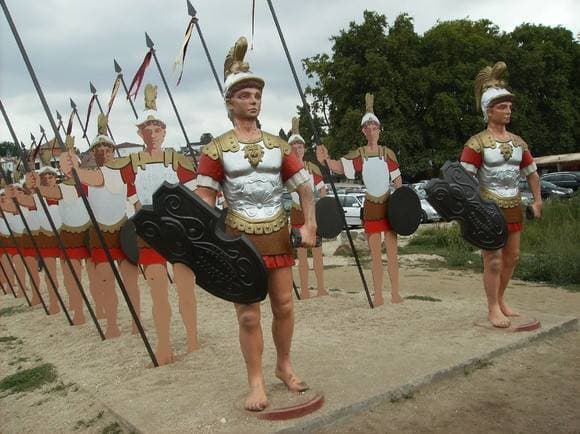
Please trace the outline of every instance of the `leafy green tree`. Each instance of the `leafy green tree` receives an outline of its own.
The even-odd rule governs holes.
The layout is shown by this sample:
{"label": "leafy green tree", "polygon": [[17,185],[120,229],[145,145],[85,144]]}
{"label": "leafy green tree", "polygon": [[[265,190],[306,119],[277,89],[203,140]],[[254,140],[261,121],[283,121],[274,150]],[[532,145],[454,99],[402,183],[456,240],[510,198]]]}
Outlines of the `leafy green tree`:
{"label": "leafy green tree", "polygon": [[9,156],[18,156],[17,152],[16,147],[12,142],[0,142],[0,156],[4,157]]}

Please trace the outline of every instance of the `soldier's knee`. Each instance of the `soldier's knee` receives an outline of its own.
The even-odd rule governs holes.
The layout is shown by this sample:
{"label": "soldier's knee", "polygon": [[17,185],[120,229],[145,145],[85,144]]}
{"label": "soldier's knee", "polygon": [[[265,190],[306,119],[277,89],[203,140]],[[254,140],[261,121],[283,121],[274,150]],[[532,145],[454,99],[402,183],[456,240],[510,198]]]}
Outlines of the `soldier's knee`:
{"label": "soldier's knee", "polygon": [[260,313],[252,310],[250,310],[240,314],[238,317],[238,321],[240,328],[249,329],[247,330],[254,329],[260,326]]}

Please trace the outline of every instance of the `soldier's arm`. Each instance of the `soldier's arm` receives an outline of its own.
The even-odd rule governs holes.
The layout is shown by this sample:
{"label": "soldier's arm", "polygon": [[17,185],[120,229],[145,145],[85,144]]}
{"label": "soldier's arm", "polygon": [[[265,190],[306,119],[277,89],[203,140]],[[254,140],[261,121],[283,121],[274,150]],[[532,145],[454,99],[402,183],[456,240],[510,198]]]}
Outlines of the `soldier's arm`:
{"label": "soldier's arm", "polygon": [[61,200],[62,198],[62,193],[60,187],[56,185],[52,187],[43,186],[39,186],[38,189],[41,195],[47,199],[57,200]]}
{"label": "soldier's arm", "polygon": [[215,207],[217,194],[217,191],[211,188],[198,186],[196,190],[193,192],[196,194],[205,202],[211,207]]}
{"label": "soldier's arm", "polygon": [[334,160],[330,159],[327,148],[323,145],[316,146],[316,153],[317,159],[320,164],[324,165],[326,161],[331,171],[340,174],[344,174],[344,170],[343,163],[339,160]]}

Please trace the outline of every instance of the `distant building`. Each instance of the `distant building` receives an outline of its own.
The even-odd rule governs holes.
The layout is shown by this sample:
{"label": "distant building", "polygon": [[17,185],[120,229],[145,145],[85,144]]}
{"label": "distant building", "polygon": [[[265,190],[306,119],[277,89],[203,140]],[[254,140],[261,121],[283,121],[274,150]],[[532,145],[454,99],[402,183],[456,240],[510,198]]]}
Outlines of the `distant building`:
{"label": "distant building", "polygon": [[534,160],[540,172],[543,173],[557,171],[580,171],[580,152],[574,153],[553,155],[538,157],[534,157]]}

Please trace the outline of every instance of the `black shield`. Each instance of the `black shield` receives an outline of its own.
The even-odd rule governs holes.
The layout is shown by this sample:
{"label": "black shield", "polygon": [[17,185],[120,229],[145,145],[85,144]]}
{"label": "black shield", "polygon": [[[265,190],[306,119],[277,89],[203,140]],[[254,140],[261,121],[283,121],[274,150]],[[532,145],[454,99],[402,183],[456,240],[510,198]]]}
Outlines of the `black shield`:
{"label": "black shield", "polygon": [[220,220],[220,214],[209,206],[195,194],[180,184],[172,184],[166,182],[153,194],[153,206],[145,206],[131,218],[135,225],[137,234],[171,263],[179,262],[185,264],[195,273],[197,284],[205,290],[218,297],[232,302],[247,304],[263,301],[267,294],[267,272],[261,256],[255,247],[245,236],[235,237],[226,234]]}
{"label": "black shield", "polygon": [[120,236],[120,240],[121,248],[126,257],[128,261],[134,265],[138,265],[139,254],[139,250],[138,246],[136,229],[134,224],[132,220],[128,220],[121,228]]}
{"label": "black shield", "polygon": [[425,189],[427,193],[427,200],[445,220],[457,220],[461,227],[462,238],[479,248],[487,250],[496,250],[502,248],[506,243],[508,234],[506,222],[497,204],[491,201],[484,200],[480,197],[478,182],[475,177],[467,172],[460,163],[447,161],[442,168],[442,179],[433,180],[429,182]]}
{"label": "black shield", "polygon": [[339,206],[335,197],[327,196],[318,200],[315,207],[317,228],[317,234],[323,238],[332,239],[337,237],[344,228],[344,212],[340,206]]}
{"label": "black shield", "polygon": [[390,195],[388,203],[388,220],[391,227],[397,234],[406,236],[414,233],[420,225],[421,220],[422,210],[419,197],[411,188],[404,186],[397,189]]}

